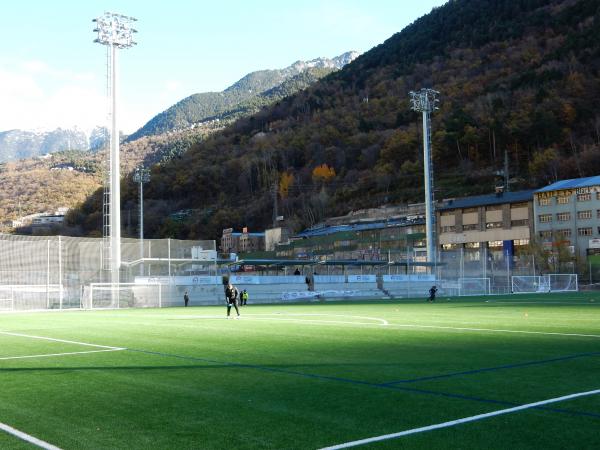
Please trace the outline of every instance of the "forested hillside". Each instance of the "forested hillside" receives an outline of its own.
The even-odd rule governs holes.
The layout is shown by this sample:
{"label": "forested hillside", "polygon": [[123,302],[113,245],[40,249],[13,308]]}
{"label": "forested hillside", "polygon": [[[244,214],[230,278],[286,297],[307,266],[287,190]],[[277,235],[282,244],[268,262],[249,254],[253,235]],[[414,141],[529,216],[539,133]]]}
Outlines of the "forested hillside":
{"label": "forested hillside", "polygon": [[[345,67],[301,92],[236,123],[193,147],[176,159],[152,168],[152,180],[145,190],[146,231],[149,235],[188,238],[217,238],[223,228],[247,226],[256,231],[272,221],[274,193],[277,189],[278,211],[299,228],[353,209],[389,203],[423,201],[420,116],[410,110],[409,91],[431,86],[440,92],[440,110],[433,115],[433,152],[437,198],[491,192],[495,181],[494,172],[502,168],[505,151],[508,155],[513,189],[540,186],[557,179],[600,174],[600,29],[600,3],[596,0],[454,0],[436,9]],[[97,201],[90,199],[79,212],[80,218],[99,209]],[[133,202],[138,190],[127,181],[122,193]],[[186,215],[169,215],[185,209]]]}

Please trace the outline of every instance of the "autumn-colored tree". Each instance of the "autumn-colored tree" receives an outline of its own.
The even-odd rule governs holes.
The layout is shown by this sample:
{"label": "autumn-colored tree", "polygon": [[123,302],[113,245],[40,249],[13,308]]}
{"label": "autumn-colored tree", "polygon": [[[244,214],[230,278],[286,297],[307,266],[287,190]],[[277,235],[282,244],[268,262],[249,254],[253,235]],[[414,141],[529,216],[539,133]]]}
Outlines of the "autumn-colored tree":
{"label": "autumn-colored tree", "polygon": [[285,172],[281,174],[279,184],[279,194],[282,199],[287,198],[289,191],[289,187],[293,184],[294,180],[294,175],[291,173]]}
{"label": "autumn-colored tree", "polygon": [[314,168],[312,172],[312,176],[313,180],[318,181],[322,181],[327,182],[331,180],[336,174],[334,167],[330,167],[325,163],[321,165]]}

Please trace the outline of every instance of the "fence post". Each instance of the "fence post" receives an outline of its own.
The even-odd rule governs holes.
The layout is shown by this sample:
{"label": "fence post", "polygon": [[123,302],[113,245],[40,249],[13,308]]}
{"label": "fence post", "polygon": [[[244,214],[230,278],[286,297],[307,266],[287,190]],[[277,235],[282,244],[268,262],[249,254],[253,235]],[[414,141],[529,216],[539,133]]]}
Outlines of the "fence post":
{"label": "fence post", "polygon": [[171,281],[171,240],[172,239],[168,238],[168,268],[169,284]]}
{"label": "fence post", "polygon": [[47,243],[47,268],[46,287],[47,307],[48,310],[50,306],[49,286],[50,282],[50,241],[48,238]]}
{"label": "fence post", "polygon": [[63,295],[62,274],[62,244],[61,237],[59,234],[58,239],[58,249],[59,255],[58,253],[59,259],[58,263],[59,269],[59,309],[63,310],[62,309],[63,301]]}

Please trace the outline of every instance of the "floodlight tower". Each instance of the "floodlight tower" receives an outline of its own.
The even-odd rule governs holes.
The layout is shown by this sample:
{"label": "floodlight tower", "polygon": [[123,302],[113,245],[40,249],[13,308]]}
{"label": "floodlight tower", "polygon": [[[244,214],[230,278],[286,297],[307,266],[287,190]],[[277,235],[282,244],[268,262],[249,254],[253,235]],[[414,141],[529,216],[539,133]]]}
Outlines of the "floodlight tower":
{"label": "floodlight tower", "polygon": [[129,48],[136,44],[131,36],[138,31],[132,28],[135,18],[109,12],[105,12],[102,16],[92,20],[96,23],[96,27],[93,31],[99,33],[94,42],[107,46],[107,96],[109,100],[110,136],[110,157],[108,177],[109,181],[105,188],[105,203],[108,203],[108,220],[103,228],[103,233],[108,249],[108,257],[112,283],[119,283],[119,271],[121,264],[121,231],[120,208],[120,176],[119,137],[117,109],[117,50]]}
{"label": "floodlight tower", "polygon": [[435,265],[436,261],[436,248],[434,240],[434,226],[435,222],[434,213],[433,182],[433,172],[431,156],[431,131],[430,116],[432,112],[438,109],[437,103],[440,101],[436,98],[439,92],[432,89],[424,88],[417,92],[412,91],[410,92],[412,107],[413,111],[422,112],[423,130],[424,172],[425,189],[426,223],[427,260]]}
{"label": "floodlight tower", "polygon": [[139,221],[140,257],[141,261],[140,268],[140,275],[144,275],[144,266],[143,262],[144,254],[144,246],[143,241],[144,237],[143,222],[143,184],[150,182],[150,173],[149,169],[145,168],[140,164],[135,170],[133,177],[133,182],[139,183],[140,199],[140,217]]}

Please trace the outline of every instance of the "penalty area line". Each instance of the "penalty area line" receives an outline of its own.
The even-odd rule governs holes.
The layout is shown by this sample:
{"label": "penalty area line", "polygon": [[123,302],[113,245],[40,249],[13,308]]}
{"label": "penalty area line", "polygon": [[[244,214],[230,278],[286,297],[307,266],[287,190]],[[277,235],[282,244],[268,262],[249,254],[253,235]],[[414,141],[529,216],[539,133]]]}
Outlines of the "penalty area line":
{"label": "penalty area line", "polygon": [[0,331],[0,335],[5,335],[19,337],[51,341],[56,342],[66,343],[79,345],[98,348],[109,349],[123,349],[119,347],[101,345],[88,343],[76,341],[67,340],[55,338],[17,333],[12,332]]}
{"label": "penalty area line", "polygon": [[25,359],[34,358],[51,357],[62,356],[75,355],[96,353],[122,351],[127,349],[125,348],[112,348],[108,349],[73,352],[58,353],[48,354],[28,355],[20,356],[0,357],[0,360],[10,360]]}
{"label": "penalty area line", "polygon": [[600,394],[600,389],[590,391],[577,393],[536,402],[500,410],[436,424],[407,430],[401,432],[389,434],[353,441],[322,448],[321,450],[336,450],[348,448],[401,437],[414,434],[431,431],[443,428],[447,428],[465,423],[473,422],[492,417],[512,413],[545,405],[587,396],[596,395]]}
{"label": "penalty area line", "polygon": [[61,450],[60,448],[46,442],[35,437],[18,430],[10,426],[0,422],[0,430],[1,430],[17,438],[30,443],[38,447],[42,448],[46,450]]}

